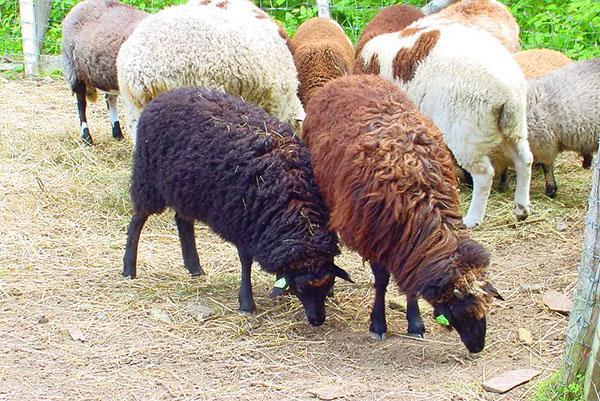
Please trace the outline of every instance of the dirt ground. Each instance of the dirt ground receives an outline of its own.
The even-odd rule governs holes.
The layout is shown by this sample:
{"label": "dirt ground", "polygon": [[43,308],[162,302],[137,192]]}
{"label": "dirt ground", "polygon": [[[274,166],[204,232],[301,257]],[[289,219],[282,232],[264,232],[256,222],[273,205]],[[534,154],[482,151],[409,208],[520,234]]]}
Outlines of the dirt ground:
{"label": "dirt ground", "polygon": [[[327,323],[316,329],[307,324],[298,301],[291,298],[271,302],[267,297],[273,278],[255,268],[253,276],[258,312],[252,317],[236,313],[239,264],[235,250],[198,223],[197,236],[200,259],[208,275],[192,281],[184,269],[172,213],[151,218],[140,243],[138,279],[129,282],[119,276],[129,215],[128,185],[132,143],[112,141],[104,101],[89,107],[88,120],[97,145],[91,148],[79,144],[75,101],[61,80],[0,81],[0,401],[65,400],[315,400],[313,393],[330,389],[342,400],[526,400],[533,392],[535,380],[504,395],[487,394],[481,387],[482,380],[512,368],[541,368],[540,380],[555,371],[560,361],[567,318],[543,307],[540,290],[527,290],[524,285],[541,286],[571,295],[575,285],[589,188],[589,171],[582,170],[578,158],[564,154],[557,171],[560,192],[554,201],[543,196],[543,181],[539,170],[534,175],[532,191],[533,214],[527,222],[515,225],[511,212],[514,183],[508,193],[493,193],[485,225],[472,235],[492,252],[491,279],[507,300],[495,303],[488,316],[487,346],[481,354],[469,355],[457,335],[434,323],[430,309],[425,310],[426,340],[408,338],[403,308],[388,308],[389,338],[375,343],[367,332],[373,292],[370,271],[356,254],[345,250],[337,263],[351,272],[357,284],[340,283],[327,306]],[[205,321],[194,320],[187,307],[199,303],[209,306],[216,313]],[[518,340],[517,328],[528,328],[535,342],[528,346]],[[393,287],[388,302],[403,303]],[[468,205],[469,191],[463,190],[463,206]],[[71,339],[80,330],[86,341]]]}

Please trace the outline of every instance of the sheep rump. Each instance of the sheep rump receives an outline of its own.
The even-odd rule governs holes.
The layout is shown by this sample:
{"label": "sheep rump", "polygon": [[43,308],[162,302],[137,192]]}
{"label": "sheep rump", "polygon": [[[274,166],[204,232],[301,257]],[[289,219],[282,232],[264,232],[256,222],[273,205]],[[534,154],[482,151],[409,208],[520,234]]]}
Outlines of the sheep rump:
{"label": "sheep rump", "polygon": [[551,49],[530,49],[515,54],[514,59],[519,65],[527,79],[540,77],[552,72],[568,64],[572,63],[572,60],[562,53]]}

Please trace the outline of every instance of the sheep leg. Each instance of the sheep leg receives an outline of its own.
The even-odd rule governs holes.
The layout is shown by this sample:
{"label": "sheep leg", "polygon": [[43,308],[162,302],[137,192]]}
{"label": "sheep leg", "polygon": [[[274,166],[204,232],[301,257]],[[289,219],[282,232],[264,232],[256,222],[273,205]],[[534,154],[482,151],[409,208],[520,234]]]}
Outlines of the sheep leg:
{"label": "sheep leg", "polygon": [[372,263],[371,266],[375,282],[375,298],[371,315],[370,332],[371,337],[376,340],[384,340],[387,330],[385,311],[385,295],[387,287],[389,283],[390,275],[384,267],[377,263]]}
{"label": "sheep leg", "polygon": [[78,115],[79,115],[81,130],[81,137],[85,144],[89,145],[93,145],[93,141],[89,131],[86,115],[86,85],[82,84],[73,89],[77,98]]}
{"label": "sheep leg", "polygon": [[476,162],[465,166],[465,169],[472,175],[473,181],[473,190],[471,202],[467,214],[464,218],[463,221],[466,226],[470,228],[477,226],[483,220],[493,180],[494,172],[493,166],[487,156],[484,156]]}
{"label": "sheep leg", "polygon": [[545,193],[548,197],[553,198],[556,196],[557,190],[557,186],[554,175],[554,167],[553,163],[540,163],[540,167],[541,166],[544,173],[546,183],[545,188]]}
{"label": "sheep leg", "polygon": [[425,330],[424,324],[422,320],[418,303],[418,297],[414,295],[407,295],[407,310],[406,314],[408,323],[408,335],[413,337],[422,338],[424,334]]}
{"label": "sheep leg", "polygon": [[137,253],[139,240],[142,229],[148,217],[148,215],[135,214],[132,218],[128,228],[125,254],[123,260],[124,267],[122,274],[125,278],[136,278]]}
{"label": "sheep leg", "polygon": [[517,175],[517,180],[515,194],[515,214],[518,220],[524,220],[530,215],[530,195],[531,173],[531,169],[533,161],[533,156],[530,150],[527,139],[522,139],[515,143],[507,143],[504,147],[506,152],[513,161]]}
{"label": "sheep leg", "polygon": [[251,313],[255,312],[256,308],[255,302],[253,296],[251,280],[251,268],[253,260],[253,256],[242,247],[238,247],[238,253],[240,260],[242,269],[241,274],[241,284],[238,297],[239,305],[239,310],[243,313]]}
{"label": "sheep leg", "polygon": [[592,164],[593,156],[592,154],[584,154],[582,155],[583,159],[582,164],[582,168],[586,169],[590,169]]}
{"label": "sheep leg", "polygon": [[200,264],[195,241],[194,222],[183,219],[176,214],[175,218],[178,230],[181,245],[184,264],[187,269],[192,276],[195,277],[205,274]]}
{"label": "sheep leg", "polygon": [[135,106],[128,102],[126,102],[125,112],[127,117],[129,134],[131,138],[134,146],[136,142],[138,121],[141,114],[141,111],[136,108]]}
{"label": "sheep leg", "polygon": [[123,140],[123,135],[122,133],[118,116],[117,101],[118,97],[116,95],[106,93],[106,99],[107,107],[109,112],[109,116],[111,123],[112,131],[112,135],[114,139],[119,140]]}

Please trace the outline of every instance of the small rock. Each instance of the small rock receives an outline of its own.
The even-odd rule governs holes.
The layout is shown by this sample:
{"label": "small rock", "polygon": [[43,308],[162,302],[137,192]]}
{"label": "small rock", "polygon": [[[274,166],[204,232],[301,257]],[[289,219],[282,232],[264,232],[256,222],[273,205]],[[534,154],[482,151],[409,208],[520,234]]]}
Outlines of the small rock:
{"label": "small rock", "polygon": [[572,301],[568,297],[563,294],[559,292],[554,290],[549,290],[542,296],[542,300],[544,303],[550,310],[565,314],[568,314],[574,305]]}
{"label": "small rock", "polygon": [[207,306],[200,303],[191,303],[186,306],[186,312],[195,320],[199,321],[203,321],[214,314],[211,308]]}
{"label": "small rock", "polygon": [[96,311],[95,318],[98,320],[105,320],[106,316],[106,314],[102,311],[98,311],[97,313]]}
{"label": "small rock", "polygon": [[49,84],[54,82],[54,81],[51,76],[47,76],[43,78],[42,82],[45,84]]}
{"label": "small rock", "polygon": [[390,301],[389,304],[390,309],[395,310],[401,311],[402,312],[406,312],[406,308],[405,305],[400,304],[392,301]]}
{"label": "small rock", "polygon": [[544,288],[545,287],[541,284],[523,284],[522,286],[521,284],[519,291],[521,292],[525,292],[540,293]]}
{"label": "small rock", "polygon": [[541,370],[531,369],[519,369],[515,370],[509,371],[493,378],[489,379],[482,383],[482,387],[487,391],[500,394],[505,393],[512,389],[529,381],[540,374]]}
{"label": "small rock", "polygon": [[168,312],[160,308],[157,307],[150,310],[149,314],[153,319],[161,321],[167,323],[172,323],[172,320]]}
{"label": "small rock", "polygon": [[316,389],[306,391],[311,395],[321,400],[328,401],[333,400],[344,397],[348,397],[354,393],[346,386],[344,386],[337,384],[333,384]]}
{"label": "small rock", "polygon": [[72,327],[70,328],[69,328],[68,332],[73,341],[78,341],[84,342],[87,341],[87,340],[80,328],[76,327]]}
{"label": "small rock", "polygon": [[532,345],[533,343],[533,338],[531,332],[525,328],[519,328],[518,331],[518,335],[520,340],[524,343],[528,345]]}
{"label": "small rock", "polygon": [[48,316],[47,318],[45,315],[42,315],[38,320],[37,324],[45,324],[49,322]]}
{"label": "small rock", "polygon": [[564,220],[559,218],[558,217],[555,221],[555,229],[560,232],[562,232],[567,231],[568,227]]}

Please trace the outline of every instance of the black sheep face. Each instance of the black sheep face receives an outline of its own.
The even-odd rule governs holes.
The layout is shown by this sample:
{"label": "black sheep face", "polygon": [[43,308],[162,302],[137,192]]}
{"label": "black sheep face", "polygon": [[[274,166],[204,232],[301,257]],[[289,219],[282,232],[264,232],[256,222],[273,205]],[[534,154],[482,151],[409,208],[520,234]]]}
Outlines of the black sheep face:
{"label": "black sheep face", "polygon": [[434,307],[434,317],[444,316],[448,323],[448,329],[454,328],[459,335],[461,340],[465,346],[470,352],[475,353],[482,351],[485,345],[486,331],[486,319],[485,315],[481,316],[473,316],[472,310],[474,305],[477,302],[473,296],[473,299],[454,302],[448,304],[439,304]]}
{"label": "black sheep face", "polygon": [[347,272],[337,266],[333,262],[329,262],[317,273],[303,271],[296,275],[285,275],[286,279],[290,286],[290,292],[296,295],[303,305],[309,323],[314,326],[319,326],[323,324],[325,320],[325,299],[333,287],[336,276],[351,282],[353,282]]}

